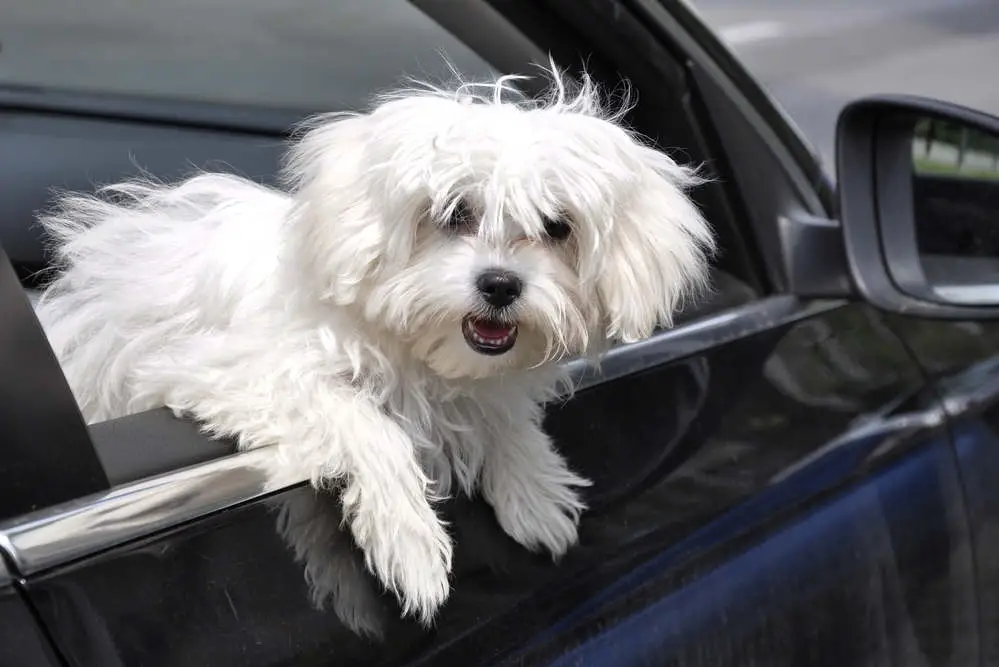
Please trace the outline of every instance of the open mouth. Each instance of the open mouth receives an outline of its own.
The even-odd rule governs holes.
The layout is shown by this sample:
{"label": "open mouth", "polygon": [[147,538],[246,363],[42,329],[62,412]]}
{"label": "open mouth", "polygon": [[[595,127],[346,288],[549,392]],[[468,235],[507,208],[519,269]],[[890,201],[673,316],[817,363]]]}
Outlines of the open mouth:
{"label": "open mouth", "polygon": [[517,326],[513,324],[508,324],[485,318],[480,318],[472,316],[466,316],[462,323],[462,331],[467,344],[478,353],[488,355],[501,355],[513,348],[517,337]]}

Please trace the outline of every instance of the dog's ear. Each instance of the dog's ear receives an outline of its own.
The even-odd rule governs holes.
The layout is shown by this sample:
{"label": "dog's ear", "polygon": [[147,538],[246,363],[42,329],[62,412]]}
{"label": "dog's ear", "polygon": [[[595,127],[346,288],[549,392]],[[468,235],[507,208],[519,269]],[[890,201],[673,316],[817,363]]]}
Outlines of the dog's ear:
{"label": "dog's ear", "polygon": [[646,147],[638,147],[638,178],[632,193],[617,208],[610,232],[605,240],[606,250],[597,282],[597,288],[606,322],[606,333],[609,340],[633,342],[649,337],[658,326],[671,326],[673,315],[686,299],[692,297],[706,285],[710,254],[714,249],[714,240],[709,226],[685,191],[701,180],[693,171],[678,165],[665,155]]}
{"label": "dog's ear", "polygon": [[398,209],[406,206],[393,204],[399,185],[387,182],[391,179],[383,168],[387,160],[375,153],[371,116],[366,114],[329,114],[309,121],[293,145],[285,166],[285,179],[295,196],[295,208],[292,218],[295,261],[301,262],[304,277],[315,282],[319,297],[344,306],[356,301],[364,284],[373,279],[392,261],[405,261],[400,257],[411,245],[414,231],[411,224],[404,224],[417,213]]}

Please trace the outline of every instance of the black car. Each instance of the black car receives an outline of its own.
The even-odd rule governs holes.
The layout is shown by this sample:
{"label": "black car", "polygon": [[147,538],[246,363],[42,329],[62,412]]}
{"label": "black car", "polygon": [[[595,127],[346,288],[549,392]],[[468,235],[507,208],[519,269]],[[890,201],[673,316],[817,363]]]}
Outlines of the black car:
{"label": "black car", "polygon": [[[878,665],[999,665],[999,239],[999,120],[942,102],[905,96],[863,99],[844,109],[838,129],[838,184],[834,189],[807,145],[757,84],[684,2],[665,0],[384,0],[334,3],[94,3],[94,10],[61,12],[42,1],[3,11],[12,38],[0,57],[0,605],[0,664],[4,667],[462,665],[765,665],[775,667]],[[535,61],[582,67],[611,89],[626,78],[639,100],[627,122],[683,162],[703,163],[714,178],[693,193],[720,239],[711,297],[686,309],[677,325],[645,342],[613,348],[599,371],[576,366],[582,388],[573,399],[549,406],[546,426],[574,467],[594,480],[578,546],[560,563],[526,552],[506,537],[480,500],[455,498],[443,508],[457,541],[453,593],[431,631],[403,618],[392,595],[377,590],[370,612],[381,637],[352,632],[341,620],[352,591],[341,589],[322,607],[279,528],[277,509],[314,495],[307,484],[266,492],[259,466],[271,454],[266,448],[239,454],[162,409],[86,426],[31,307],[46,274],[47,254],[33,220],[58,189],[84,190],[144,171],[164,180],[219,166],[273,183],[289,127],[312,111],[353,107],[409,67],[429,67],[438,48],[468,72],[532,72]],[[49,35],[44,44],[17,35]]]}

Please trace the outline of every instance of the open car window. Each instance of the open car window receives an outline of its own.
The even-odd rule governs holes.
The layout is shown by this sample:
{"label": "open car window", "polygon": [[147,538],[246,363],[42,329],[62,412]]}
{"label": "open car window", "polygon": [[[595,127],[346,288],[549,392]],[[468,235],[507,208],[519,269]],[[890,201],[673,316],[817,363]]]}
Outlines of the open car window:
{"label": "open car window", "polygon": [[[262,182],[274,182],[284,149],[288,125],[262,108],[284,106],[300,110],[336,110],[360,106],[376,92],[404,81],[407,75],[441,81],[452,77],[451,66],[471,79],[507,72],[538,73],[531,64],[549,53],[572,70],[584,63],[604,86],[613,90],[627,76],[641,101],[627,121],[678,159],[714,167],[691,116],[682,68],[663,52],[635,57],[622,53],[612,56],[628,68],[584,52],[587,39],[566,28],[546,34],[532,32],[546,20],[529,14],[520,17],[517,27],[534,40],[527,48],[514,40],[497,49],[497,31],[484,35],[479,25],[447,19],[448,28],[409,2],[336,3],[308,9],[292,5],[266,9],[234,4],[224,12],[186,0],[121,9],[112,0],[98,0],[82,15],[58,11],[43,0],[36,11],[14,10],[0,68],[0,144],[12,148],[0,153],[0,169],[15,174],[17,155],[39,155],[37,169],[1,184],[4,204],[0,240],[34,300],[44,281],[46,259],[34,220],[37,212],[50,205],[54,189],[86,191],[145,171],[165,181],[180,178],[197,169],[232,171]],[[229,442],[208,442],[188,424],[179,424],[165,411],[90,425],[90,435],[112,484],[121,484],[225,456],[233,451]],[[693,193],[722,241],[709,293],[688,305],[678,318],[678,325],[755,300],[761,292],[720,178]],[[69,29],[78,23],[74,45],[89,40],[93,47],[73,55],[63,43],[40,51],[39,40]],[[55,109],[49,95],[14,99],[5,107],[3,95],[20,87],[37,87],[70,93]],[[208,102],[228,105],[206,117],[197,105]],[[100,93],[105,101],[101,107],[74,93]],[[150,43],[138,41],[131,29],[142,24]],[[193,44],[191,49],[176,49],[180,42]],[[456,6],[440,8],[441,17]]]}

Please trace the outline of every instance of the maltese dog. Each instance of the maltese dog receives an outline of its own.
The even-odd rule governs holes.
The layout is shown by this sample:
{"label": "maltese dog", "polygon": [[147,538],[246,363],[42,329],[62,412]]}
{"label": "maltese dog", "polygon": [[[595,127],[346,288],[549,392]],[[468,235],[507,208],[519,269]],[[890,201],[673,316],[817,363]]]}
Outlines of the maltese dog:
{"label": "maltese dog", "polygon": [[323,115],[305,124],[290,148],[281,190],[231,175],[202,173],[174,185],[137,180],[105,187],[95,195],[68,194],[41,219],[58,271],[40,300],[37,312],[88,423],[164,406],[199,423],[213,436],[236,438],[241,448],[275,446],[273,482],[308,480],[318,489],[340,491],[344,522],[370,570],[399,600],[403,612],[429,624],[448,595],[453,543],[433,504],[455,490],[483,495],[504,531],[526,548],[559,557],[576,542],[585,479],[573,472],[542,429],[543,405],[567,389],[561,361],[576,356],[592,359],[614,342],[638,341],[667,325],[683,300],[704,284],[714,243],[711,230],[685,191],[700,180],[696,172],[646,144],[621,123],[627,106],[609,109],[588,76],[575,83],[552,67],[550,93],[532,101],[510,87],[516,76],[448,88],[420,86],[384,95],[366,112]]}

